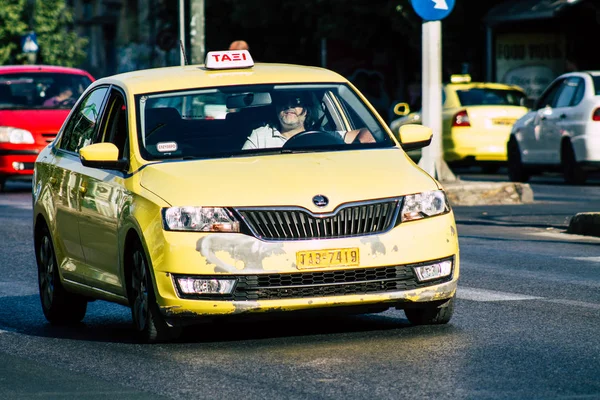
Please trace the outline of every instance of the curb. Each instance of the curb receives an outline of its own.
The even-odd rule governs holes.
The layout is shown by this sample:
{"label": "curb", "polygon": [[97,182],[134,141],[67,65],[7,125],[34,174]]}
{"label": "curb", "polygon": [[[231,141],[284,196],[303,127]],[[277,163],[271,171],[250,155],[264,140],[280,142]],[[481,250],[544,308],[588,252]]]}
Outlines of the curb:
{"label": "curb", "polygon": [[450,203],[453,206],[491,205],[518,204],[533,203],[534,199],[533,192],[529,184],[513,182],[494,182],[472,181],[462,181],[458,180],[453,182],[441,182]]}
{"label": "curb", "polygon": [[572,234],[592,236],[596,236],[600,237],[600,212],[587,212],[585,213],[579,213],[571,218],[567,232]]}

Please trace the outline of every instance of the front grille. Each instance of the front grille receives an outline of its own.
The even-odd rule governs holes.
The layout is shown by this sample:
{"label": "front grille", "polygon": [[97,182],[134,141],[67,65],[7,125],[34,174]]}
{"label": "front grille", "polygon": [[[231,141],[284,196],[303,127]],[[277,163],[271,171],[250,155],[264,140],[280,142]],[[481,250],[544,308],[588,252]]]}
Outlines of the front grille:
{"label": "front grille", "polygon": [[234,291],[230,296],[217,296],[187,295],[179,294],[181,298],[198,299],[204,299],[208,298],[224,300],[247,301],[334,296],[392,292],[410,290],[434,285],[450,281],[453,274],[443,278],[422,283],[417,280],[413,269],[414,265],[403,265],[397,266],[351,269],[321,272],[309,272],[281,274],[244,275],[230,276],[238,281]]}
{"label": "front grille", "polygon": [[391,229],[396,219],[400,203],[400,199],[387,199],[385,200],[362,203],[348,204],[343,206],[331,214],[312,214],[308,210],[300,208],[291,208],[271,209],[263,208],[241,209],[236,210],[244,220],[254,235],[262,240],[295,240],[340,238],[381,233]]}

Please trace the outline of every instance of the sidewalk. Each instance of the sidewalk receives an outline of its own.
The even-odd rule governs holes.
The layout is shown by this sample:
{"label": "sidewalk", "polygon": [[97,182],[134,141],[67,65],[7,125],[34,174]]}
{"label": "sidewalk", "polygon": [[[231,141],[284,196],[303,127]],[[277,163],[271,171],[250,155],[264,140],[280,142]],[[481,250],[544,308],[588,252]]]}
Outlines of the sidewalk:
{"label": "sidewalk", "polygon": [[[447,194],[450,205],[455,206],[494,205],[517,204],[525,204],[534,202],[534,195],[530,185],[525,183],[505,182],[469,181],[458,180],[451,182],[441,182]],[[571,217],[567,233],[579,235],[595,236],[600,237],[600,212],[587,212],[583,213],[579,213]]]}

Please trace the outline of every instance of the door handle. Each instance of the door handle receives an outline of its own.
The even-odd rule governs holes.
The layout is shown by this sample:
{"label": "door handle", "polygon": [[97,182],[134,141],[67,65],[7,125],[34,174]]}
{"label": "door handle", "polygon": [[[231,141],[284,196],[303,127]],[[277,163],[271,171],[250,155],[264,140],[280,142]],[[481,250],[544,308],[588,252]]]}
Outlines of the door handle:
{"label": "door handle", "polygon": [[87,191],[87,187],[84,185],[80,185],[79,188],[79,192],[81,196],[85,195]]}
{"label": "door handle", "polygon": [[560,119],[566,119],[567,117],[567,115],[565,114],[561,114],[560,117]]}

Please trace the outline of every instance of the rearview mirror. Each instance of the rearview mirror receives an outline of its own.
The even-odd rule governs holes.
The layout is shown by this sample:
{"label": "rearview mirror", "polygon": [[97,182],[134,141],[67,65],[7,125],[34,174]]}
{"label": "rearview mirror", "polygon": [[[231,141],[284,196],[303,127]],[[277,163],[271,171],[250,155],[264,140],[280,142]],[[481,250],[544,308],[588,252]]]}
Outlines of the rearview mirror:
{"label": "rearview mirror", "polygon": [[227,97],[226,104],[227,108],[232,109],[255,107],[269,105],[272,103],[271,95],[267,92],[263,92],[255,93],[250,92],[248,93],[238,94]]}
{"label": "rearview mirror", "polygon": [[426,126],[413,124],[408,124],[400,126],[399,131],[399,136],[402,148],[407,151],[412,150],[419,149],[428,146],[431,142],[433,134],[432,129]]}

